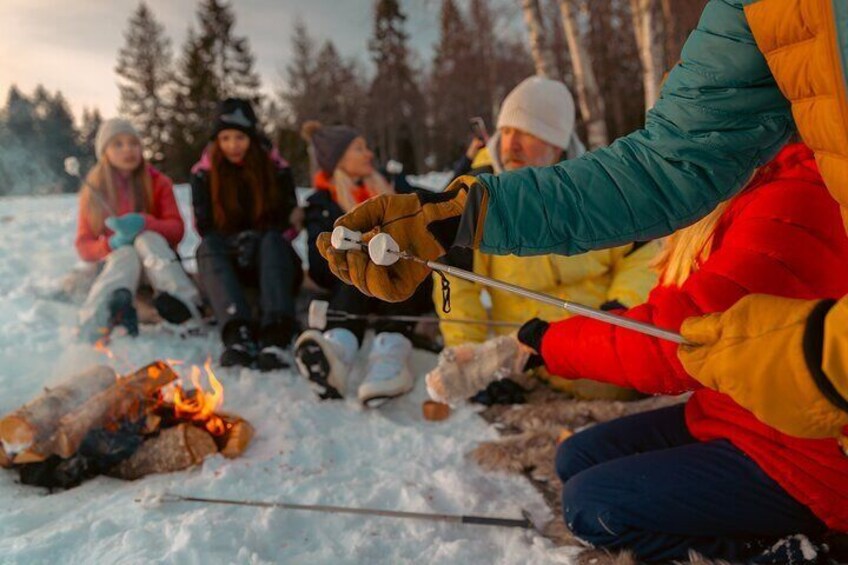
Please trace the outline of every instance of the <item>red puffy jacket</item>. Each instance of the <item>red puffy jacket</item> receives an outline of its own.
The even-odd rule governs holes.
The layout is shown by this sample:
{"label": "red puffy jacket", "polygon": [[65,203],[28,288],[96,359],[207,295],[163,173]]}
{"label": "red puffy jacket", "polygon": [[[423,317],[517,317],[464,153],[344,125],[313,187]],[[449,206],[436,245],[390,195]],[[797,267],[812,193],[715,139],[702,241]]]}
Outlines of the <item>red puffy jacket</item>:
{"label": "red puffy jacket", "polygon": [[[179,244],[184,234],[184,223],[173,193],[173,184],[171,179],[151,166],[146,168],[151,176],[153,191],[153,209],[147,214],[143,214],[145,219],[144,229],[156,232],[163,236],[174,249]],[[94,232],[89,222],[86,203],[81,199],[79,209],[79,215],[76,240],[76,246],[78,253],[83,260],[94,262],[105,258],[112,251],[107,241],[113,232],[107,228],[100,234]],[[119,183],[117,187],[118,193],[118,209],[114,211],[119,215],[134,211],[127,187]]]}
{"label": "red puffy jacket", "polygon": [[[806,299],[843,297],[848,291],[848,244],[837,203],[831,198],[816,167],[812,151],[800,144],[788,145],[729,206],[717,224],[712,253],[681,287],[661,286],[654,289],[645,304],[622,312],[624,316],[677,330],[688,317],[725,310],[748,293],[761,293]],[[848,460],[834,439],[812,440],[792,438],[765,425],[725,395],[705,388],[686,374],[677,357],[677,345],[579,316],[552,324],[542,339],[541,354],[550,373],[569,378],[589,378],[654,394],[676,394],[695,390],[685,409],[689,432],[699,440],[727,439],[756,462],[794,498],[807,506],[832,529],[848,532]]]}

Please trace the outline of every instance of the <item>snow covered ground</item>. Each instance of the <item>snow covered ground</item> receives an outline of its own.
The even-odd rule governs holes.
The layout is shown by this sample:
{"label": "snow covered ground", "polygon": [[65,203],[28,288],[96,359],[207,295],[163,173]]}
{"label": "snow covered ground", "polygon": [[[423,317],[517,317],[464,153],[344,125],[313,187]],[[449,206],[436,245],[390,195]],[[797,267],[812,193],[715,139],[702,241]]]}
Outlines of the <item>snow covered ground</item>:
{"label": "snow covered ground", "polygon": [[[551,518],[539,494],[522,478],[483,473],[463,456],[479,441],[496,436],[470,408],[461,408],[442,424],[422,421],[419,408],[426,395],[420,378],[414,393],[374,411],[362,411],[353,400],[321,403],[296,372],[265,373],[217,369],[226,389],[225,409],[249,419],[258,433],[244,457],[231,461],[215,455],[197,469],[130,482],[99,478],[68,491],[47,496],[42,489],[18,485],[15,472],[0,471],[0,563],[406,563],[569,563],[575,549],[556,549],[536,532],[294,511],[177,503],[142,505],[133,500],[168,492],[210,497],[365,507],[411,511],[520,517],[521,508],[529,510],[539,524]],[[41,388],[107,358],[74,338],[75,306],[43,298],[78,261],[72,245],[76,219],[76,197],[0,198],[0,415],[14,409],[36,395]],[[147,327],[136,340],[121,336],[113,341],[114,366],[123,372],[158,358],[177,358],[199,364],[210,354],[216,359],[221,347],[214,336],[181,339]],[[435,363],[433,355],[416,352],[415,365],[419,376]],[[181,250],[189,256],[198,239],[190,233]],[[352,395],[361,376],[361,366],[348,385]],[[184,209],[189,198],[184,187],[178,192]]]}

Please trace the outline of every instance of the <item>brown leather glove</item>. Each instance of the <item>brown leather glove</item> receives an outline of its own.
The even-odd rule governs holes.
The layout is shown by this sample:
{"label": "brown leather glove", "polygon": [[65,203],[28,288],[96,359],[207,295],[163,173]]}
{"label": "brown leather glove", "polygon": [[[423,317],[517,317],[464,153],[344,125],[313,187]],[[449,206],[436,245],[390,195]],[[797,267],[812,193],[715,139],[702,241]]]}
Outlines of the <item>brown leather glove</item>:
{"label": "brown leather glove", "polygon": [[[364,202],[336,221],[335,225],[362,232],[365,243],[378,233],[385,232],[392,236],[402,250],[422,259],[433,260],[444,255],[456,236],[469,187],[477,181],[472,176],[458,177],[443,193],[428,193],[376,196]],[[332,247],[329,233],[321,233],[317,240],[318,250],[328,262],[330,270],[345,283],[355,285],[362,293],[390,302],[400,302],[409,298],[431,271],[426,266],[413,261],[401,260],[391,266],[379,266],[370,261],[367,252],[358,250],[338,251]]]}

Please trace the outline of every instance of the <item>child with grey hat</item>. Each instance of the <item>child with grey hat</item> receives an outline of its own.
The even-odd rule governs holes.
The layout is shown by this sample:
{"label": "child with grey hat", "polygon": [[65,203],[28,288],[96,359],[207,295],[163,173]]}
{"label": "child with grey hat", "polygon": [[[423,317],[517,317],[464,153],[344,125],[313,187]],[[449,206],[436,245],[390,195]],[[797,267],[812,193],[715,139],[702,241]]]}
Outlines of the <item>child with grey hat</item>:
{"label": "child with grey hat", "polygon": [[79,216],[76,240],[77,251],[83,260],[98,263],[101,270],[80,311],[79,318],[80,335],[92,341],[109,336],[113,328],[122,325],[130,336],[138,335],[138,320],[133,302],[136,291],[143,275],[155,291],[154,304],[162,318],[169,322],[180,324],[192,319],[199,321],[200,294],[181,266],[175,251],[184,234],[184,224],[174,196],[172,180],[147,163],[143,155],[140,137],[131,123],[116,117],[103,123],[95,136],[95,150],[98,161],[88,174],[80,191]]}

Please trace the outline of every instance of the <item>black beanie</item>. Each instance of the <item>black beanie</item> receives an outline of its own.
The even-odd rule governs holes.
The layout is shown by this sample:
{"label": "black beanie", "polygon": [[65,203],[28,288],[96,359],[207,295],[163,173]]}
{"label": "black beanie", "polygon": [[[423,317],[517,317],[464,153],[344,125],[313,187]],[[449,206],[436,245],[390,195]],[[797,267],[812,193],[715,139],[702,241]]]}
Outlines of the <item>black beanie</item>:
{"label": "black beanie", "polygon": [[305,139],[312,144],[315,159],[320,169],[328,176],[332,176],[339,162],[353,141],[362,134],[356,129],[348,126],[322,126],[319,122],[311,121],[303,125],[302,133]]}
{"label": "black beanie", "polygon": [[228,129],[233,129],[241,131],[251,137],[254,138],[258,137],[257,118],[252,106],[248,100],[237,98],[228,98],[219,104],[216,115],[215,123],[211,137],[213,139],[222,131]]}

